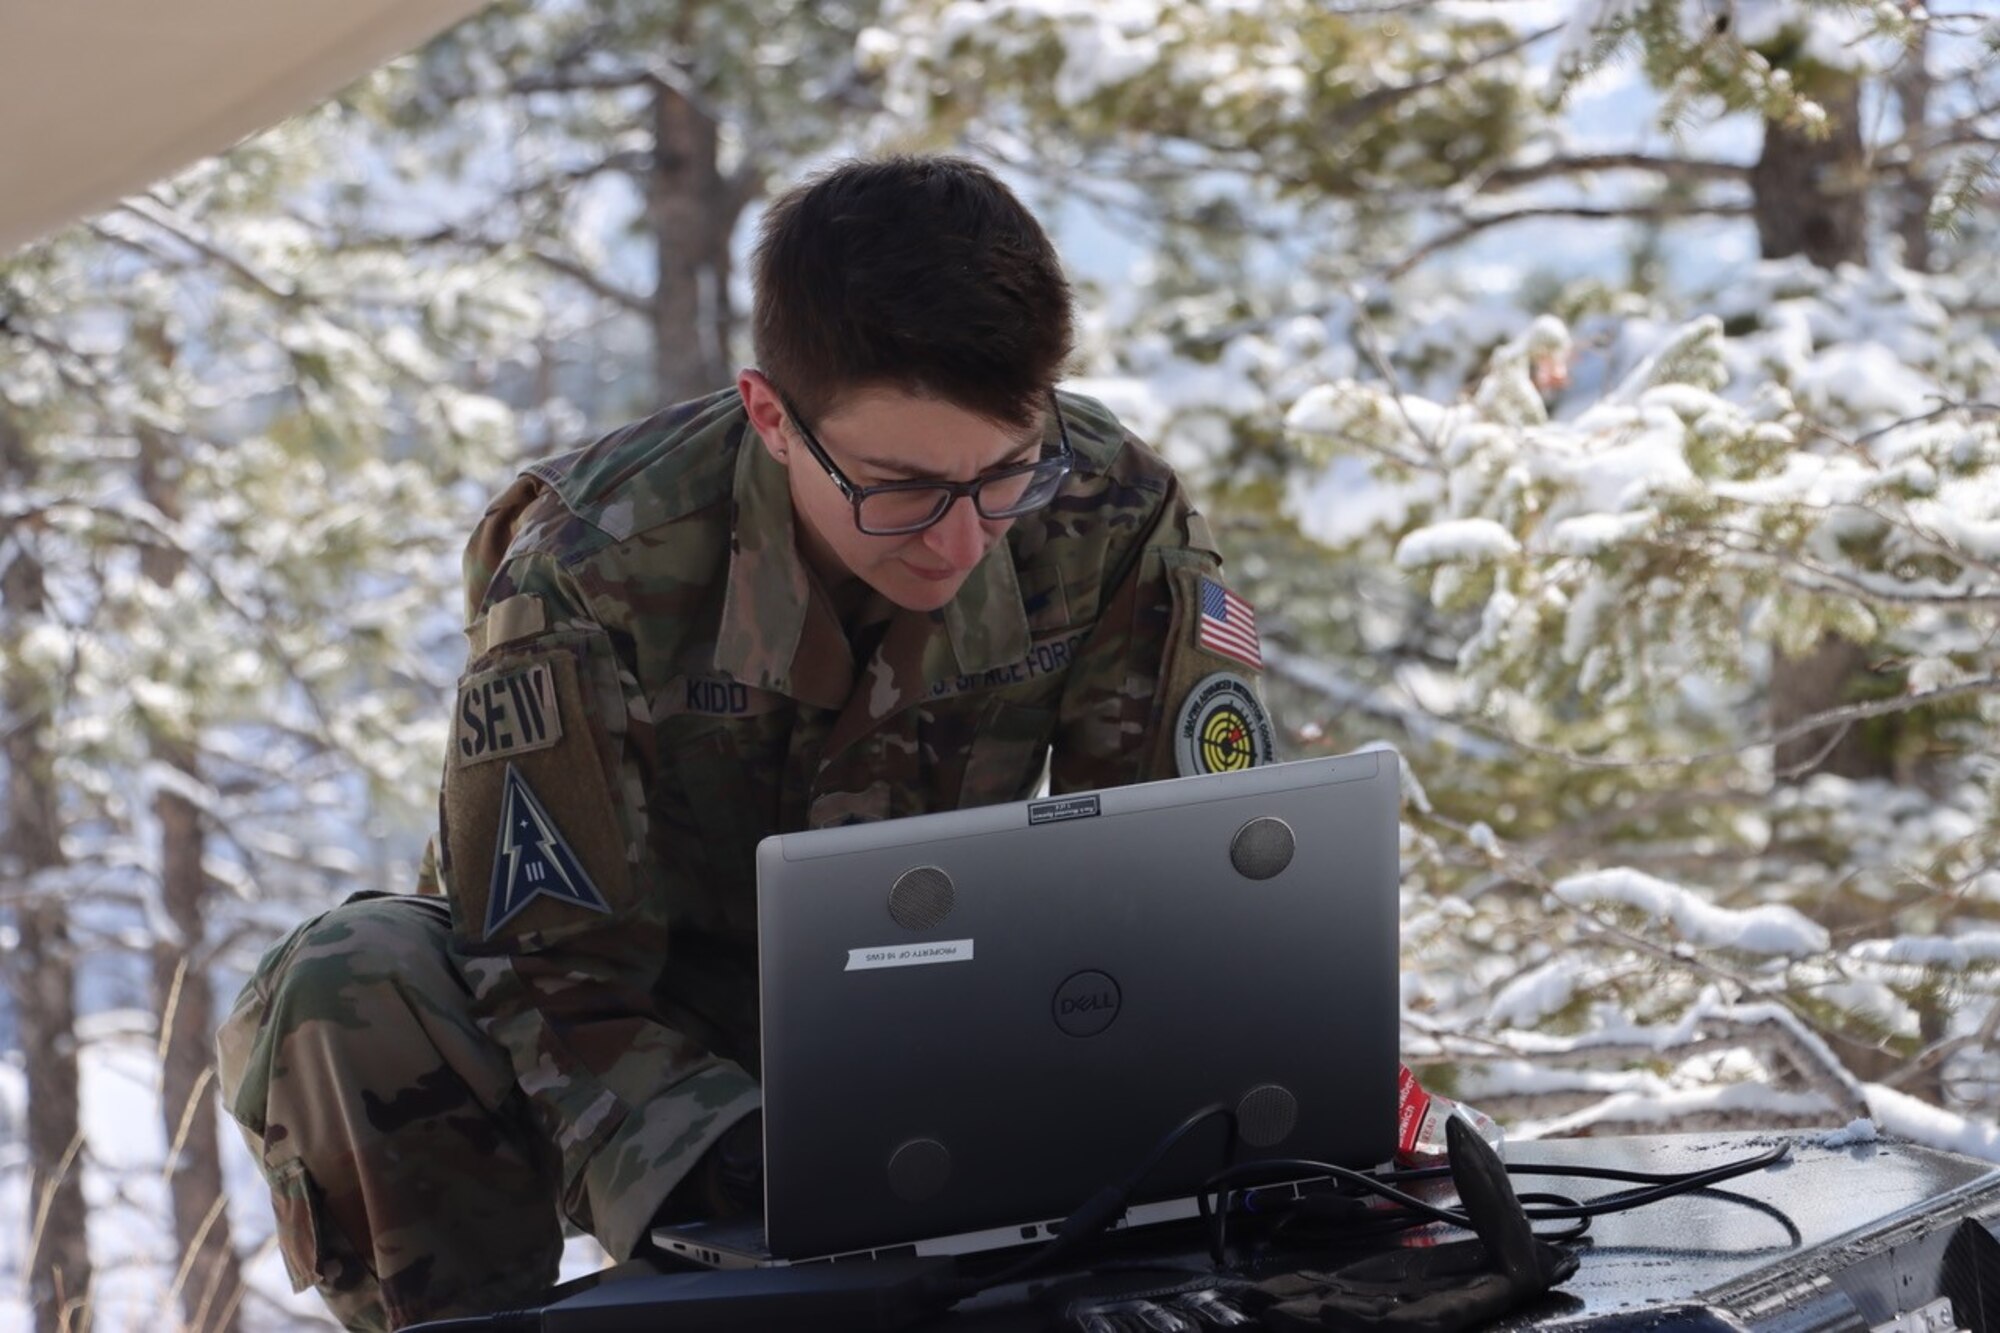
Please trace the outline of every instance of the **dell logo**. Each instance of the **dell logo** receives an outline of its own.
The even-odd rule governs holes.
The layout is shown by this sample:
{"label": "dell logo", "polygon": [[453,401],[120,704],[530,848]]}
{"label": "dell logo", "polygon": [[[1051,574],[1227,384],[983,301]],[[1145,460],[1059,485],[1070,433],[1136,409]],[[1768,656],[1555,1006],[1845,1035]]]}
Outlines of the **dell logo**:
{"label": "dell logo", "polygon": [[1074,974],[1065,980],[1054,994],[1052,1008],[1055,1023],[1065,1033],[1074,1037],[1090,1037],[1105,1031],[1119,1015],[1121,993],[1116,983],[1109,975],[1097,970],[1086,970]]}

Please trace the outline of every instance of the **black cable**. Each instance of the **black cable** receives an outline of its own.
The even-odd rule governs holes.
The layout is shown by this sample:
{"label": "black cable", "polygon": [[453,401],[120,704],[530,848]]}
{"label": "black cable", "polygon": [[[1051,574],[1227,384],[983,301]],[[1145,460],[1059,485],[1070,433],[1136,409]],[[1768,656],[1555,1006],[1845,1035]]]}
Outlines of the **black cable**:
{"label": "black cable", "polygon": [[[1790,1253],[1804,1248],[1806,1241],[1798,1225],[1784,1210],[1769,1203],[1734,1191],[1709,1186],[1698,1191],[1709,1196],[1764,1215],[1778,1224],[1786,1233],[1786,1242],[1782,1244],[1768,1244],[1754,1248],[1732,1247],[1731,1254],[1737,1257]],[[1594,1241],[1593,1248],[1595,1253],[1629,1253],[1670,1255],[1684,1253],[1683,1249],[1668,1246],[1629,1244],[1608,1245]]]}
{"label": "black cable", "polygon": [[[1551,1209],[1531,1214],[1531,1218],[1589,1217],[1629,1210],[1713,1185],[1777,1163],[1789,1157],[1789,1145],[1782,1144],[1764,1152],[1700,1172],[1687,1173],[1679,1180],[1657,1181],[1642,1189],[1620,1192],[1575,1206],[1576,1211]],[[1571,1176],[1578,1169],[1539,1167],[1523,1164],[1520,1173],[1532,1175]],[[1594,1171],[1603,1168],[1585,1168]]]}
{"label": "black cable", "polygon": [[[1779,1145],[1765,1152],[1697,1172],[1646,1172],[1615,1168],[1511,1162],[1504,1164],[1508,1174],[1617,1181],[1647,1185],[1656,1189],[1620,1192],[1591,1201],[1597,1212],[1621,1211],[1623,1207],[1605,1207],[1611,1204],[1633,1207],[1715,1184],[1781,1161],[1789,1154],[1789,1145]],[[1450,1166],[1363,1173],[1339,1169],[1320,1173],[1342,1179],[1350,1177],[1366,1192],[1390,1196],[1381,1186],[1450,1178]],[[1244,1163],[1244,1171],[1264,1163]],[[1569,1206],[1586,1207],[1570,1199]]]}
{"label": "black cable", "polygon": [[1083,1243],[1105,1232],[1123,1214],[1131,1199],[1168,1153],[1201,1124],[1220,1115],[1229,1121],[1227,1157],[1233,1158],[1237,1137],[1237,1120],[1234,1106],[1217,1102],[1191,1114],[1159,1141],[1139,1167],[1122,1182],[1099,1190],[1056,1225],[1055,1239],[999,1272],[982,1278],[963,1279],[951,1285],[946,1293],[953,1304],[986,1289],[1015,1282],[1080,1247]]}
{"label": "black cable", "polygon": [[[1296,1237],[1299,1245],[1358,1243],[1386,1237],[1432,1224],[1431,1220],[1405,1213],[1369,1208],[1360,1197],[1346,1194],[1307,1195],[1278,1211],[1272,1237]],[[1536,1232],[1539,1239],[1560,1243],[1580,1239],[1588,1232],[1588,1220],[1578,1220],[1559,1232]],[[1227,1211],[1219,1213],[1209,1233],[1211,1250],[1227,1248]],[[1516,1196],[1523,1203],[1577,1204],[1573,1197],[1554,1194],[1526,1193]]]}
{"label": "black cable", "polygon": [[[1400,1216],[1354,1219],[1356,1235],[1376,1234],[1436,1222],[1471,1230],[1470,1219],[1463,1214],[1414,1197],[1390,1184],[1388,1180],[1429,1180],[1449,1175],[1449,1167],[1373,1174],[1308,1159],[1266,1159],[1230,1167],[1206,1180],[1197,1196],[1198,1210],[1209,1234],[1211,1258],[1219,1266],[1226,1263],[1226,1224],[1232,1180],[1257,1172],[1305,1173],[1286,1183],[1292,1185],[1322,1178],[1340,1182],[1399,1205],[1404,1211]],[[1518,1196],[1541,1205],[1523,1209],[1530,1221],[1573,1220],[1579,1226],[1545,1238],[1555,1240],[1578,1239],[1587,1229],[1589,1218],[1627,1210],[1705,1188],[1781,1161],[1789,1154],[1789,1145],[1780,1145],[1765,1152],[1698,1172],[1676,1173],[1627,1172],[1609,1168],[1546,1166],[1524,1163],[1506,1163],[1508,1174],[1623,1180],[1640,1183],[1644,1188],[1619,1192],[1585,1202],[1558,1195]],[[1211,1210],[1210,1193],[1216,1194],[1216,1206]],[[1254,1197],[1255,1189],[1242,1192]]]}
{"label": "black cable", "polygon": [[[1238,1192],[1224,1187],[1230,1179],[1250,1173],[1277,1171],[1293,1176],[1292,1184],[1316,1178],[1328,1178],[1349,1184],[1403,1207],[1401,1215],[1356,1217],[1350,1225],[1356,1237],[1391,1233],[1434,1221],[1469,1230],[1473,1227],[1467,1215],[1425,1201],[1387,1184],[1371,1174],[1311,1159],[1284,1158],[1262,1160],[1231,1167],[1207,1179],[1197,1196],[1197,1208],[1208,1234],[1210,1255],[1217,1267],[1226,1265],[1227,1219],[1230,1209],[1229,1196]],[[1578,1227],[1549,1238],[1566,1241],[1580,1237],[1586,1228]],[[1212,1191],[1219,1197],[1212,1212],[1208,1198]]]}
{"label": "black cable", "polygon": [[[1685,1181],[1693,1172],[1647,1172],[1624,1168],[1522,1163],[1505,1163],[1509,1174],[1540,1175],[1651,1184],[1671,1184]],[[1376,1178],[1392,1184],[1451,1178],[1451,1168],[1447,1163],[1435,1166],[1394,1169],[1370,1173]]]}

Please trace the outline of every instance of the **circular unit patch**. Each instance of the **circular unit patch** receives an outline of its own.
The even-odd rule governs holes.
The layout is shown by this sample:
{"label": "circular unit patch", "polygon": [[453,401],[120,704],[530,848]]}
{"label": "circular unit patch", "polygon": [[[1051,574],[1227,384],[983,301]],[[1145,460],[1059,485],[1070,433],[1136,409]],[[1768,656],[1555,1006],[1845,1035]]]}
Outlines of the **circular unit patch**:
{"label": "circular unit patch", "polygon": [[1183,702],[1175,724],[1176,769],[1182,777],[1237,771],[1274,762],[1275,750],[1272,725],[1267,712],[1248,681],[1235,673],[1217,672],[1202,679],[1191,688]]}

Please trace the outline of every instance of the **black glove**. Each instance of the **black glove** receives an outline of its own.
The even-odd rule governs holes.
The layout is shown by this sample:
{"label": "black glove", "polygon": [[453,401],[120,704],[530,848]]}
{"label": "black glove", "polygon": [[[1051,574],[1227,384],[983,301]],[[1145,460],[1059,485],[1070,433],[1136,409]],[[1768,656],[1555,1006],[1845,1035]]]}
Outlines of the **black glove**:
{"label": "black glove", "polygon": [[1447,1120],[1447,1146],[1454,1183],[1478,1238],[1426,1248],[1401,1248],[1326,1272],[1296,1272],[1260,1282],[1239,1297],[1270,1329],[1293,1333],[1304,1330],[1374,1328],[1421,1333],[1453,1333],[1506,1315],[1570,1277],[1577,1269],[1576,1255],[1536,1239],[1497,1153],[1470,1127],[1455,1115]]}
{"label": "black glove", "polygon": [[[1247,1283],[1209,1275],[1189,1279],[1141,1284],[1113,1295],[1098,1294],[1063,1300],[1061,1288],[1043,1298],[1054,1314],[1050,1326],[1064,1333],[1205,1333],[1210,1329],[1257,1329],[1258,1320],[1247,1312],[1240,1294],[1250,1289]],[[1102,1287],[1107,1279],[1101,1275],[1082,1283]]]}

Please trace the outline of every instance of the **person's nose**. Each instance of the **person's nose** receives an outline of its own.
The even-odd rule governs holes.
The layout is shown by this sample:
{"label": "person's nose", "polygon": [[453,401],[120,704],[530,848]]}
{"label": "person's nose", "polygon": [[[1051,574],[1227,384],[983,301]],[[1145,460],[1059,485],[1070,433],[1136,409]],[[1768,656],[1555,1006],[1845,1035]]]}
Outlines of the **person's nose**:
{"label": "person's nose", "polygon": [[981,518],[970,496],[961,496],[956,498],[944,516],[925,533],[926,544],[939,560],[954,570],[965,570],[975,565],[984,552],[985,544]]}

